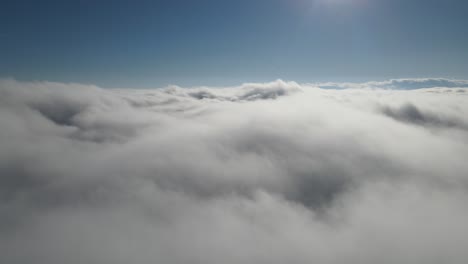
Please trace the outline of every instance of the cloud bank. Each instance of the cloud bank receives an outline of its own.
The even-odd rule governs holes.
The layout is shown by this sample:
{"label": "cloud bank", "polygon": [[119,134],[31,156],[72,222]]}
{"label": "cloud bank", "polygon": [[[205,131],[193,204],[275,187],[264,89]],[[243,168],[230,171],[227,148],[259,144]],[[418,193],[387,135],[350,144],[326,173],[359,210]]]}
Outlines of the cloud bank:
{"label": "cloud bank", "polygon": [[176,86],[152,90],[108,90],[89,85],[0,80],[0,263],[330,263],[466,263],[468,239],[468,107],[467,81],[414,79],[362,84],[334,84],[338,89],[324,89],[332,86],[279,81],[224,88],[181,88]]}
{"label": "cloud bank", "polygon": [[339,83],[331,82],[319,83],[315,83],[314,85],[323,89],[347,89],[351,88],[358,89],[381,89],[404,90],[410,90],[428,88],[468,88],[468,80],[455,80],[440,78],[418,78],[416,79],[393,79],[379,82],[375,81],[360,83]]}

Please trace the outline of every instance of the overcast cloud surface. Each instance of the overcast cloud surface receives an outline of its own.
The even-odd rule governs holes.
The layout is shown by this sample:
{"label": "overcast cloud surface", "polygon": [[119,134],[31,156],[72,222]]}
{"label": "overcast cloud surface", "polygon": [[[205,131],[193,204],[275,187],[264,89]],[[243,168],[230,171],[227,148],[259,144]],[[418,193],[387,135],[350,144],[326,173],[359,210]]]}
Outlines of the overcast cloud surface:
{"label": "overcast cloud surface", "polygon": [[466,263],[468,254],[468,81],[433,79],[407,79],[357,84],[334,83],[306,84],[279,81],[224,88],[181,88],[176,86],[155,90],[103,89],[88,85],[41,82],[22,82],[6,79],[0,81],[0,263],[137,263],[266,263]]}

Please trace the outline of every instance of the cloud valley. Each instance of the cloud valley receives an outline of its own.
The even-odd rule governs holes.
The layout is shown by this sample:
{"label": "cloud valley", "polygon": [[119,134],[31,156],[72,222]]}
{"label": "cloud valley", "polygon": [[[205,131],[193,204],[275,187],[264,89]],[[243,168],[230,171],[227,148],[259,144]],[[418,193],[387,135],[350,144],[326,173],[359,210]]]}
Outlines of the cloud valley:
{"label": "cloud valley", "polygon": [[468,222],[468,100],[468,81],[437,79],[406,79],[358,84],[300,84],[293,82],[248,83],[237,87],[215,88],[211,87],[185,88],[173,86],[162,89],[103,89],[90,85],[43,82],[23,82],[4,78],[0,85],[0,262],[5,263],[436,263],[465,263],[467,258]]}

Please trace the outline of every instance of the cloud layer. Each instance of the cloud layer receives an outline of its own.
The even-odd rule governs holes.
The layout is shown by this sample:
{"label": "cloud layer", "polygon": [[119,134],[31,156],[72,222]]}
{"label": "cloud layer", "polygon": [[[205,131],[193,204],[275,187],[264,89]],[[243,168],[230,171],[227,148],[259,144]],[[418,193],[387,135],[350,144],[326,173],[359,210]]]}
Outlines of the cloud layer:
{"label": "cloud layer", "polygon": [[[351,88],[360,89],[382,89],[405,90],[410,90],[428,88],[467,88],[468,86],[468,80],[455,80],[439,78],[419,78],[417,79],[393,79],[385,81],[374,81],[362,83],[336,83],[332,82],[322,83],[318,83],[314,84],[314,85],[323,89],[347,89]],[[460,92],[465,91],[461,89]]]}
{"label": "cloud layer", "polygon": [[332,84],[304,84],[279,81],[224,88],[187,88],[173,87],[151,90],[107,90],[88,85],[0,80],[0,263],[301,263],[465,263],[467,258],[468,222],[468,97],[465,81],[413,79],[361,84],[333,84],[337,88],[355,88],[346,90],[328,89]]}

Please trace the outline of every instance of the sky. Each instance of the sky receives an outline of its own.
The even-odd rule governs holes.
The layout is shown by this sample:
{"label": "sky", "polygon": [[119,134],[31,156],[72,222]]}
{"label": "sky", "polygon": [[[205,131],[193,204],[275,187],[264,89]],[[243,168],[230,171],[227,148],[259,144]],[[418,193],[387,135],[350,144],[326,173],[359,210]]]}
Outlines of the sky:
{"label": "sky", "polygon": [[285,263],[308,264],[437,264],[442,263],[467,264],[468,255],[468,64],[468,1],[452,0],[208,0],[128,1],[0,0],[0,263],[95,264],[193,264],[268,264]]}
{"label": "sky", "polygon": [[24,80],[44,80],[64,82],[92,83],[105,87],[158,87],[174,84],[186,86],[209,85],[232,85],[247,81],[257,82],[281,79],[303,82],[322,81],[359,81],[417,77],[468,78],[468,35],[466,31],[468,24],[468,3],[463,0],[241,0],[234,1],[214,0],[129,1],[73,0],[57,1],[7,0],[0,4],[0,77]]}

